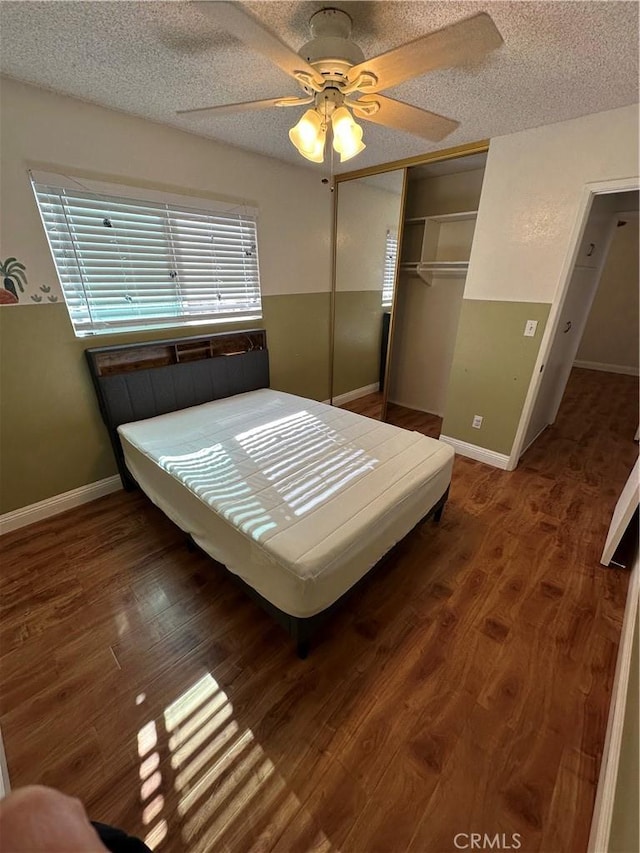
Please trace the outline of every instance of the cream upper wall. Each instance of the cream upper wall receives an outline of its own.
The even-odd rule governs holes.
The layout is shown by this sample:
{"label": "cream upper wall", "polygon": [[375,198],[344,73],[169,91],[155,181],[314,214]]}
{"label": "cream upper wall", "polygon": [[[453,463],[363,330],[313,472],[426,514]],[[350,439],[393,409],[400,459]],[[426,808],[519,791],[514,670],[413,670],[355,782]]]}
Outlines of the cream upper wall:
{"label": "cream upper wall", "polygon": [[370,185],[366,178],[340,182],[337,187],[338,205],[336,263],[336,289],[342,291],[382,290],[385,257],[386,235],[388,229],[397,232],[399,227],[403,170],[398,170],[397,175],[397,192],[393,192]]}
{"label": "cream upper wall", "polygon": [[571,249],[570,240],[579,212],[579,205],[583,189],[587,183],[638,176],[638,105],[631,106],[491,139],[476,230],[465,291],[465,299],[553,302],[560,284],[564,262]]}
{"label": "cream upper wall", "polygon": [[319,172],[289,165],[158,124],[76,100],[3,78],[1,82],[2,128],[2,255],[26,259],[28,278],[40,284],[55,281],[56,275],[26,173],[28,167],[44,168],[173,191],[243,202],[259,208],[258,231],[262,291],[265,296],[330,291],[330,228],[331,195]]}
{"label": "cream upper wall", "polygon": [[639,336],[638,319],[640,307],[639,302],[639,246],[638,219],[637,215],[620,218],[628,221],[625,226],[616,228],[598,288],[577,354],[577,360],[637,369],[639,364]]}

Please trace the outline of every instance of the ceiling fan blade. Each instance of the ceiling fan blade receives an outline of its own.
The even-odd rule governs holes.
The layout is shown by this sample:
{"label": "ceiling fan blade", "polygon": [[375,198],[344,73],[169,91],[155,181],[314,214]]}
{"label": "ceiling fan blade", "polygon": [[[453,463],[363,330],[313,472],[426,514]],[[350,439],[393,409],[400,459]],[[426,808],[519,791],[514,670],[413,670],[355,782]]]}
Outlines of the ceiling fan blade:
{"label": "ceiling fan blade", "polygon": [[265,109],[273,107],[300,106],[311,103],[313,98],[280,97],[253,101],[219,105],[208,107],[180,110],[175,111],[179,115],[209,113],[220,115]]}
{"label": "ceiling fan blade", "polygon": [[502,45],[503,39],[490,16],[482,12],[419,38],[363,62],[349,69],[348,78],[352,83],[364,72],[374,73],[378,83],[362,84],[360,91],[369,93],[392,87],[406,80],[438,69],[458,66],[482,57]]}
{"label": "ceiling fan blade", "polygon": [[[451,133],[459,126],[459,122],[396,100],[377,94],[363,96],[357,101],[350,102],[349,105],[357,116],[369,121],[417,135],[432,141],[439,141]],[[368,114],[358,109],[358,104],[365,105],[373,102],[379,103],[379,109],[375,112]]]}
{"label": "ceiling fan blade", "polygon": [[215,25],[223,29],[254,50],[262,54],[288,74],[295,77],[297,72],[303,72],[320,85],[324,82],[320,74],[305,60],[266,27],[255,17],[235,3],[218,0],[214,2],[201,0],[193,4],[204,14],[211,18]]}

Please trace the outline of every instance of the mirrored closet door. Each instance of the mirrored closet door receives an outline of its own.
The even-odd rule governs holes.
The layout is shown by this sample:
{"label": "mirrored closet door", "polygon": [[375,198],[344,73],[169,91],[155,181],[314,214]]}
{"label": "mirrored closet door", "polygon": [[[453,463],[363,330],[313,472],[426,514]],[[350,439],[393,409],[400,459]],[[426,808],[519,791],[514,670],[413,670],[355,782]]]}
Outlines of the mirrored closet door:
{"label": "mirrored closet door", "polygon": [[331,391],[333,405],[351,409],[371,417],[383,418],[387,385],[387,351],[398,264],[397,256],[404,198],[405,169],[400,169],[380,174],[340,181],[336,185],[336,213],[333,339]]}

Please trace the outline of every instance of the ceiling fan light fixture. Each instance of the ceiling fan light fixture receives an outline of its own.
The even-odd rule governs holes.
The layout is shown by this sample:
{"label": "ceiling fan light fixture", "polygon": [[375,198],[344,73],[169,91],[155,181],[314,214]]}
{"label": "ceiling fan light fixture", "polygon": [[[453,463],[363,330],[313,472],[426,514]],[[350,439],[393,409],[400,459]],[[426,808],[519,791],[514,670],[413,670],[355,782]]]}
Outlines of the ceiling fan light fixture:
{"label": "ceiling fan light fixture", "polygon": [[300,154],[307,159],[313,162],[323,163],[324,158],[324,151],[326,136],[326,126],[323,122],[321,117],[315,109],[308,109],[298,122],[289,132],[289,138]]}
{"label": "ceiling fan light fixture", "polygon": [[212,18],[216,27],[236,38],[247,47],[257,51],[298,82],[303,90],[303,96],[272,98],[177,111],[181,114],[212,115],[315,104],[289,132],[291,142],[300,154],[312,162],[323,163],[330,117],[332,121],[333,148],[340,154],[341,163],[349,160],[365,149],[360,128],[352,116],[433,141],[439,142],[458,128],[460,123],[422,108],[381,95],[381,91],[436,70],[468,66],[471,60],[479,60],[503,45],[503,38],[488,13],[481,11],[373,57],[366,58],[360,46],[351,40],[352,22],[350,15],[342,10],[330,7],[319,9],[310,19],[311,39],[296,52],[274,33],[253,13],[242,8],[243,4],[219,0],[194,3],[202,13]]}
{"label": "ceiling fan light fixture", "polygon": [[342,106],[333,111],[331,118],[333,133],[333,147],[340,155],[340,162],[345,162],[358,154],[365,149],[365,145],[362,141],[363,132],[361,127],[355,122],[347,107]]}

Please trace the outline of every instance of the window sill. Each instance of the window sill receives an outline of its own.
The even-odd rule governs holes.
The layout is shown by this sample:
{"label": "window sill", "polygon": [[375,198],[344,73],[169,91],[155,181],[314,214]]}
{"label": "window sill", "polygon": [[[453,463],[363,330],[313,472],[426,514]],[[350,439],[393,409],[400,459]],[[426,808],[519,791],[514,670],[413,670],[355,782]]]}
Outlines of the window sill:
{"label": "window sill", "polygon": [[104,328],[87,330],[74,328],[75,337],[81,339],[101,337],[110,337],[116,335],[135,333],[147,331],[158,331],[205,326],[233,325],[243,323],[248,323],[263,319],[263,313],[248,314],[236,317],[214,318],[209,318],[201,320],[182,320],[168,323],[138,324],[132,324],[125,327]]}

